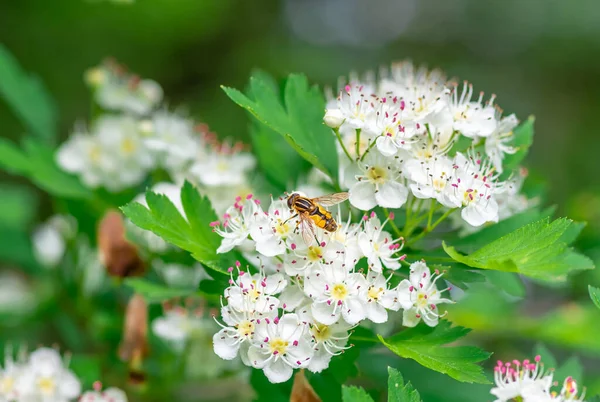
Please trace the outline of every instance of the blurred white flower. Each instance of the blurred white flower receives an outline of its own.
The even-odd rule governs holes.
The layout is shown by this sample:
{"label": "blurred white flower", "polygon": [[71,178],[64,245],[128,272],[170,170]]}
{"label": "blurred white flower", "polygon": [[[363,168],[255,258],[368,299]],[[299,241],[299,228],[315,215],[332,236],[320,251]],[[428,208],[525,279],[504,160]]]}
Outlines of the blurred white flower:
{"label": "blurred white flower", "polygon": [[102,385],[97,381],[94,385],[94,390],[85,392],[78,400],[78,402],[127,402],[128,400],[125,392],[118,388],[112,387],[102,390]]}

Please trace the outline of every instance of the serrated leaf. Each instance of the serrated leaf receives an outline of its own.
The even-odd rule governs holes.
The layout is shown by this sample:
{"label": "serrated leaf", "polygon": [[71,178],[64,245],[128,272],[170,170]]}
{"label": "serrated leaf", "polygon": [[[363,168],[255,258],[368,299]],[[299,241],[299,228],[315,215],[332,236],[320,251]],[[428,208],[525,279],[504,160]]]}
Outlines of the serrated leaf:
{"label": "serrated leaf", "polygon": [[543,219],[520,228],[490,243],[467,256],[459,253],[455,248],[443,243],[444,250],[451,258],[468,266],[478,268],[520,273],[538,279],[550,281],[565,281],[568,273],[574,270],[590,269],[594,267],[593,262],[588,258],[570,249],[561,239],[573,222],[565,218],[561,218],[551,222],[547,219]]}
{"label": "serrated leaf", "polygon": [[491,271],[491,270],[484,273],[484,276],[488,278],[489,282],[493,285],[509,294],[510,295],[518,297],[525,297],[525,288],[521,279],[517,274],[513,273],[497,271]]}
{"label": "serrated leaf", "polygon": [[419,393],[414,388],[410,382],[404,383],[404,379],[399,371],[391,367],[388,367],[388,371],[389,375],[388,380],[388,402],[422,402]]}
{"label": "serrated leaf", "polygon": [[444,345],[453,342],[467,334],[471,330],[461,327],[452,327],[448,321],[440,321],[436,327],[432,328],[422,324],[416,327],[405,330],[392,337],[385,339],[378,335],[380,341],[393,352],[401,357],[412,359],[424,366],[433,370],[446,374],[459,381],[473,383],[490,383],[483,372],[482,367],[476,364],[489,358],[490,354],[476,347],[470,346],[461,346],[449,347]]}
{"label": "serrated leaf", "polygon": [[363,389],[358,387],[352,386],[342,386],[342,402],[374,402],[371,396]]}
{"label": "serrated leaf", "polygon": [[144,278],[139,278],[132,277],[124,279],[124,284],[134,290],[134,292],[142,295],[147,302],[151,304],[154,303],[160,303],[166,300],[178,297],[184,297],[189,296],[195,293],[195,289],[170,288],[165,285],[151,282]]}
{"label": "serrated leaf", "polygon": [[325,103],[322,95],[316,86],[310,87],[306,76],[295,74],[291,74],[286,81],[283,100],[272,82],[262,74],[251,78],[249,93],[250,97],[235,89],[222,87],[226,94],[236,103],[247,110],[258,120],[272,129],[283,137],[294,150],[314,166],[336,180],[338,172],[335,139],[330,129],[323,124],[322,120],[325,108]]}
{"label": "serrated leaf", "polygon": [[591,299],[596,306],[596,307],[600,308],[600,288],[597,288],[590,285],[588,285],[589,294]]}
{"label": "serrated leaf", "polygon": [[56,108],[39,78],[28,74],[22,70],[14,56],[0,43],[0,95],[31,133],[47,143],[52,143],[56,137],[56,125],[57,121]]}
{"label": "serrated leaf", "polygon": [[187,181],[181,191],[181,200],[186,217],[183,216],[167,196],[150,192],[146,192],[147,207],[135,202],[126,205],[121,208],[125,215],[137,226],[153,232],[168,242],[191,253],[194,258],[209,268],[222,273],[227,273],[227,268],[233,265],[236,260],[244,260],[236,251],[224,254],[217,254],[216,251],[221,241],[221,237],[212,230],[210,223],[217,220],[217,215],[213,210],[210,202],[207,197],[201,196],[195,187]]}

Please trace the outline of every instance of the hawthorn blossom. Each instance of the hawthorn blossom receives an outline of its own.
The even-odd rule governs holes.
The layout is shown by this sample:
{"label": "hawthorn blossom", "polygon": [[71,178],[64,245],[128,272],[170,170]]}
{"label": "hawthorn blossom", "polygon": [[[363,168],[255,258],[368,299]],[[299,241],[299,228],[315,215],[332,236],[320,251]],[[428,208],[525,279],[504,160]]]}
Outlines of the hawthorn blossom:
{"label": "hawthorn blossom", "polygon": [[246,152],[241,151],[239,145],[232,146],[224,142],[207,153],[204,157],[197,159],[188,172],[201,184],[207,186],[234,185],[239,185],[245,182],[245,176],[255,167],[256,163],[254,156]]}
{"label": "hawthorn blossom", "polygon": [[[400,182],[401,171],[396,161],[392,159],[388,159],[374,152],[369,152],[363,161],[358,162],[356,167],[352,166],[346,173],[346,178],[349,188],[349,200],[352,205],[362,210],[368,210],[373,208],[378,205],[385,208],[399,208],[406,202],[408,195],[408,190],[404,184]],[[358,169],[356,172],[351,171],[356,168]]]}
{"label": "hawthorn blossom", "polygon": [[284,257],[284,268],[287,274],[291,276],[299,275],[304,276],[308,275],[315,270],[328,264],[335,260],[342,260],[342,269],[350,270],[354,267],[356,261],[350,262],[350,265],[345,265],[346,260],[345,255],[345,248],[342,243],[332,240],[328,242],[323,241],[318,244],[306,245],[301,238],[297,243],[292,243],[290,246],[291,251]]}
{"label": "hawthorn blossom", "polygon": [[453,89],[450,95],[448,105],[449,109],[454,121],[453,126],[454,130],[458,131],[463,135],[470,138],[485,137],[489,137],[496,129],[498,123],[496,119],[496,110],[493,105],[494,96],[485,104],[483,104],[483,92],[480,93],[478,100],[472,102],[473,87],[465,81],[459,98],[458,93],[458,89],[456,85]]}
{"label": "hawthorn blossom", "polygon": [[456,197],[452,197],[451,186],[451,182],[454,172],[452,161],[444,155],[436,155],[423,160],[415,158],[406,162],[405,169],[407,176],[412,182],[410,186],[411,191],[414,196],[421,199],[435,199],[441,204],[449,208],[455,208],[461,205],[456,201]]}
{"label": "hawthorn blossom", "polygon": [[312,299],[311,313],[314,318],[325,325],[330,325],[342,318],[351,326],[366,318],[366,293],[368,289],[368,284],[363,274],[346,271],[339,261],[334,261],[329,264],[324,264],[321,269],[313,271],[305,277],[304,288],[305,293]]}
{"label": "hawthorn blossom", "polygon": [[102,384],[99,382],[95,382],[93,386],[94,390],[85,392],[78,401],[81,402],[127,402],[128,400],[125,392],[118,388],[112,387],[102,390]]}
{"label": "hawthorn blossom", "polygon": [[441,294],[445,290],[438,290],[436,283],[442,275],[438,274],[431,275],[430,270],[424,262],[419,261],[411,264],[409,278],[402,281],[398,287],[398,300],[404,310],[403,321],[403,325],[409,327],[414,327],[422,320],[430,327],[436,326],[441,315],[438,311],[438,305],[444,303],[452,303],[451,299],[442,298]]}
{"label": "hawthorn blossom", "polygon": [[279,383],[287,381],[292,376],[294,368],[306,368],[314,354],[311,337],[307,327],[295,314],[286,314],[279,318],[271,320],[266,319],[257,324],[255,337],[248,351],[248,359],[253,367],[262,369],[267,378],[273,383]]}
{"label": "hawthorn blossom", "polygon": [[503,173],[503,161],[506,154],[514,154],[519,149],[509,144],[514,140],[513,130],[518,124],[518,120],[514,114],[508,116],[501,119],[498,123],[496,128],[486,140],[485,145],[485,153],[492,162],[498,173]]}
{"label": "hawthorn blossom", "polygon": [[231,250],[235,247],[241,245],[247,241],[254,224],[255,219],[263,213],[258,203],[257,204],[250,194],[246,199],[242,201],[241,197],[237,197],[234,205],[227,210],[223,217],[222,229],[220,221],[210,223],[216,233],[223,237],[221,244],[217,250],[217,253],[225,253]]}
{"label": "hawthorn blossom", "polygon": [[397,289],[390,289],[388,285],[388,280],[380,273],[374,272],[370,272],[367,279],[369,283],[368,290],[367,288],[366,318],[375,323],[383,323],[388,321],[388,314],[387,310],[398,311],[401,306],[398,296],[398,292]]}
{"label": "hawthorn blossom", "polygon": [[259,313],[265,313],[277,309],[280,303],[274,295],[282,292],[287,285],[287,281],[282,274],[277,273],[267,276],[262,272],[251,274],[246,271],[239,271],[237,276],[234,280],[233,273],[230,282],[231,286],[224,290],[225,297],[230,307],[238,311],[255,311]]}
{"label": "hawthorn blossom", "polygon": [[[380,273],[384,266],[389,269],[395,270],[401,267],[400,262],[405,256],[396,256],[403,246],[403,238],[399,238],[394,240],[391,234],[383,229],[388,220],[381,223],[379,219],[373,211],[369,219],[364,219],[364,230],[358,236],[358,244],[364,256],[366,256],[369,267],[372,271]],[[389,218],[393,220],[393,215]]]}
{"label": "hawthorn blossom", "polygon": [[181,307],[166,310],[164,315],[156,318],[152,322],[152,330],[155,335],[165,341],[173,347],[173,349],[179,352],[183,350],[187,341],[195,331],[199,331],[203,328],[204,324],[201,318],[201,313],[197,312],[191,312]]}
{"label": "hawthorn blossom", "polygon": [[457,153],[454,160],[454,172],[451,186],[453,187],[449,193],[450,199],[462,206],[461,213],[462,218],[468,223],[473,226],[480,226],[487,222],[498,222],[499,218],[498,205],[495,199],[495,195],[500,189],[495,181],[497,177],[494,172],[488,161],[472,157],[468,159],[460,153]]}
{"label": "hawthorn blossom", "polygon": [[298,219],[292,219],[292,213],[284,200],[276,200],[271,203],[267,213],[257,214],[256,218],[250,230],[250,234],[252,238],[256,243],[256,251],[265,256],[270,257],[284,254],[289,245],[302,240],[297,237]]}

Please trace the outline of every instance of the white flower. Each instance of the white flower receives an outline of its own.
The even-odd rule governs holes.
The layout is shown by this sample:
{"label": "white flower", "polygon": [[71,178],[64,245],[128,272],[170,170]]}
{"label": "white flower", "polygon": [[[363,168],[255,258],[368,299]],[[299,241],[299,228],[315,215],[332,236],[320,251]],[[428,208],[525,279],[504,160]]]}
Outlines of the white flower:
{"label": "white flower", "polygon": [[405,173],[410,180],[414,182],[410,184],[411,193],[416,197],[422,199],[435,199],[443,205],[450,208],[454,208],[460,206],[456,198],[451,196],[451,180],[455,170],[450,159],[442,155],[438,155],[423,159],[412,159],[406,162],[404,166]]}
{"label": "white flower", "polygon": [[203,325],[201,317],[182,308],[174,308],[165,312],[164,315],[153,320],[152,325],[152,329],[155,335],[169,343],[175,350],[182,351],[187,341],[194,331],[200,330]]}
{"label": "white flower", "polygon": [[497,183],[495,181],[497,176],[493,174],[493,169],[488,162],[475,158],[471,158],[467,159],[463,154],[457,153],[454,160],[454,170],[452,187],[449,191],[449,197],[459,205],[462,205],[461,216],[468,223],[473,226],[480,226],[487,222],[497,222],[499,218],[498,211],[498,205],[494,196],[499,190]]}
{"label": "white flower", "polygon": [[379,100],[380,106],[376,112],[376,116],[373,120],[372,124],[368,127],[368,131],[376,137],[376,145],[379,152],[385,156],[393,156],[397,154],[400,149],[409,150],[414,142],[412,139],[415,135],[425,133],[425,126],[407,118],[404,112],[405,108],[405,100],[400,100],[395,96],[389,95]]}
{"label": "white flower", "polygon": [[373,211],[370,218],[364,222],[364,226],[365,230],[358,235],[358,244],[362,252],[367,258],[369,268],[375,272],[382,272],[382,267],[395,270],[401,267],[400,262],[405,256],[398,256],[394,257],[402,248],[404,239],[400,238],[394,240],[391,234],[383,229],[388,220],[384,221],[383,225]]}
{"label": "white flower", "polygon": [[[223,328],[213,336],[213,346],[215,354],[225,360],[233,360],[238,354],[242,347],[241,356],[243,361],[247,365],[247,355],[248,343],[254,336],[256,324],[261,321],[261,318],[256,318],[255,312],[240,312],[228,307],[222,307],[221,312],[221,316],[227,325],[218,324]],[[263,320],[269,318],[265,316]],[[276,311],[271,314],[275,315]]]}
{"label": "white flower", "polygon": [[199,136],[194,130],[193,123],[189,120],[166,111],[161,111],[153,114],[152,119],[149,123],[149,130],[144,132],[145,137],[144,142],[148,149],[153,152],[158,160],[158,164],[170,172],[183,170],[196,158],[200,145]]}
{"label": "white flower", "polygon": [[341,215],[339,212],[336,220],[338,224],[338,229],[332,233],[328,233],[325,239],[329,239],[329,243],[334,242],[341,244],[343,246],[343,250],[345,257],[345,266],[349,269],[355,266],[359,259],[363,257],[363,253],[358,245],[358,236],[362,228],[361,224],[351,223],[352,216],[350,213],[345,223],[342,220]]}
{"label": "white flower", "polygon": [[266,276],[262,272],[253,274],[243,271],[239,271],[237,278],[233,279],[233,274],[230,282],[231,286],[224,290],[224,295],[230,307],[238,311],[265,313],[272,311],[276,311],[279,306],[280,302],[274,295],[282,292],[287,285],[287,281],[282,274],[277,273],[272,275]]}
{"label": "white flower", "polygon": [[113,163],[113,159],[109,153],[102,147],[98,138],[87,133],[79,131],[72,134],[68,140],[59,147],[56,156],[56,163],[65,171],[79,175],[84,184],[92,188],[95,188],[103,184],[106,169]]}
{"label": "white flower", "polygon": [[342,269],[348,270],[353,268],[357,261],[352,261],[350,265],[346,266],[345,263],[344,245],[336,241],[322,242],[308,246],[300,239],[297,246],[295,242],[291,244],[291,250],[284,258],[284,267],[287,274],[291,276],[299,275],[304,276],[308,275],[316,269],[331,263],[332,261],[342,259]]}
{"label": "white flower", "polygon": [[256,243],[256,251],[267,257],[272,257],[284,254],[288,246],[298,241],[297,230],[298,223],[297,219],[289,219],[293,216],[285,200],[277,200],[272,202],[267,213],[257,215],[251,227],[250,232],[251,237]]}
{"label": "white flower", "polygon": [[546,374],[543,369],[540,356],[535,356],[535,364],[526,359],[522,362],[516,361],[504,363],[500,360],[494,370],[494,377],[496,386],[489,392],[497,398],[494,402],[503,402],[512,401],[514,398],[523,397],[525,392],[533,398],[524,400],[533,402],[541,401],[533,396],[537,396],[547,393],[552,384],[552,374]]}
{"label": "white flower", "polygon": [[88,391],[83,394],[77,402],[127,402],[128,400],[125,392],[118,388],[112,387],[101,391],[101,384],[95,382],[94,387],[95,391]]}
{"label": "white flower", "polygon": [[401,306],[398,297],[398,293],[397,289],[389,289],[388,280],[380,273],[374,272],[370,272],[368,276],[369,287],[367,291],[366,318],[375,323],[383,323],[388,321],[388,313],[386,309],[397,311],[399,310]]}
{"label": "white flower", "polygon": [[286,287],[280,295],[279,298],[282,308],[287,312],[292,312],[297,308],[302,305],[310,302],[310,300],[305,294],[300,280],[296,280],[289,278],[290,283]]}
{"label": "white flower", "polygon": [[326,113],[336,116],[338,120],[343,119],[345,125],[354,129],[361,129],[368,125],[371,119],[375,117],[375,108],[372,102],[375,96],[368,92],[370,88],[360,85],[347,85],[340,92],[334,107],[328,108]]}
{"label": "white flower", "polygon": [[[405,185],[401,183],[400,170],[395,160],[386,158],[375,152],[369,152],[363,161],[357,161],[359,173],[354,176],[354,180],[350,177],[351,173],[348,173],[349,189],[349,200],[352,205],[362,210],[368,210],[373,208],[378,205],[385,208],[399,208],[406,202],[408,195],[408,190]],[[357,167],[351,166],[351,169]]]}
{"label": "white flower", "polygon": [[64,366],[61,358],[58,352],[53,349],[45,348],[41,348],[30,354],[28,363],[24,368],[16,383],[16,386],[19,396],[25,400],[37,400],[59,402],[67,402],[72,400],[79,396],[81,392],[81,384],[74,374]]}
{"label": "white flower", "polygon": [[50,267],[56,266],[61,261],[66,249],[66,245],[65,240],[57,227],[49,223],[45,223],[37,227],[32,238],[34,251],[37,261],[38,261],[45,266]]}
{"label": "white flower", "polygon": [[292,375],[294,368],[307,368],[314,353],[306,324],[300,321],[296,314],[285,314],[280,319],[264,320],[257,324],[254,340],[248,351],[248,359],[253,367],[261,369],[271,383],[279,383],[287,381]]}
{"label": "white flower", "polygon": [[223,216],[224,220],[221,229],[220,222],[212,222],[211,225],[216,233],[223,237],[221,244],[217,250],[217,253],[225,253],[233,249],[234,247],[239,246],[248,241],[248,237],[255,223],[256,217],[260,216],[264,213],[257,202],[252,199],[252,195],[249,195],[243,202],[240,196],[236,198],[236,203],[231,207],[227,211]]}
{"label": "white flower", "polygon": [[256,161],[253,155],[245,152],[239,152],[223,145],[218,149],[214,149],[208,152],[206,156],[196,161],[189,171],[191,175],[203,185],[210,186],[218,186],[227,185],[234,186],[246,183],[246,175],[256,166]]}
{"label": "white flower", "polygon": [[368,289],[368,283],[364,276],[359,273],[348,272],[338,260],[328,264],[324,264],[321,269],[315,270],[305,277],[304,288],[305,294],[312,299],[311,312],[313,317],[318,321],[326,325],[330,325],[338,321],[341,317],[350,325],[356,324],[366,317],[366,293]]}
{"label": "white flower", "polygon": [[99,105],[107,109],[115,110],[137,114],[147,114],[161,101],[163,94],[162,88],[154,81],[146,79],[142,80],[135,75],[127,74],[122,66],[117,65],[113,62],[109,62],[100,67],[90,70],[86,75],[86,80],[95,90],[95,98]]}
{"label": "white flower", "polygon": [[503,118],[499,121],[496,130],[485,140],[485,151],[487,155],[491,160],[498,173],[503,173],[503,165],[502,165],[505,154],[512,154],[516,153],[518,149],[510,145],[513,139],[513,129],[518,125],[518,121],[515,115],[513,114]]}
{"label": "white flower", "polygon": [[491,135],[496,129],[497,124],[496,117],[496,110],[493,105],[494,96],[485,104],[482,103],[483,97],[483,91],[477,101],[471,101],[473,93],[473,87],[465,81],[460,97],[458,97],[458,88],[455,87],[449,97],[448,105],[454,120],[453,129],[458,131],[463,135],[470,138],[487,137]]}
{"label": "white flower", "polygon": [[15,362],[12,357],[12,350],[7,347],[5,353],[4,367],[0,371],[0,401],[7,402],[19,401],[19,391],[16,386],[19,378],[24,368],[22,363]]}
{"label": "white flower", "polygon": [[398,287],[398,299],[404,311],[403,322],[403,326],[413,327],[419,323],[421,319],[429,326],[436,326],[440,316],[437,305],[444,303],[452,303],[451,299],[442,298],[440,293],[444,292],[437,289],[436,284],[441,275],[432,275],[427,265],[423,262],[416,262],[410,265],[410,272],[409,279],[401,282]]}
{"label": "white flower", "polygon": [[310,304],[298,309],[298,314],[301,319],[309,324],[310,332],[314,342],[314,355],[310,361],[308,368],[311,372],[317,373],[323,371],[328,367],[332,357],[340,354],[351,347],[347,345],[350,334],[350,330],[354,327],[343,321],[340,321],[331,325],[324,325],[315,320],[310,311]]}

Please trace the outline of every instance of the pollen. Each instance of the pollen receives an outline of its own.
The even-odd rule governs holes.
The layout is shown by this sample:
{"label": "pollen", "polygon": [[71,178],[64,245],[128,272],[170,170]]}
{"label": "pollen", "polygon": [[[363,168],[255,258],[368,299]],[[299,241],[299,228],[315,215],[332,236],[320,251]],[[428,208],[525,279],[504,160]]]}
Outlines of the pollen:
{"label": "pollen", "polygon": [[283,339],[279,338],[275,338],[269,342],[270,349],[272,354],[285,355],[289,342],[283,340]]}
{"label": "pollen", "polygon": [[342,283],[333,286],[331,293],[331,296],[335,299],[340,301],[345,299],[348,295],[348,290],[346,285]]}
{"label": "pollen", "polygon": [[241,336],[248,337],[252,335],[254,333],[255,327],[254,323],[248,320],[247,320],[240,322],[238,326],[238,332]]}
{"label": "pollen", "polygon": [[374,166],[369,169],[367,173],[367,178],[368,176],[369,180],[377,184],[381,184],[385,183],[388,177],[388,174],[385,168]]}

